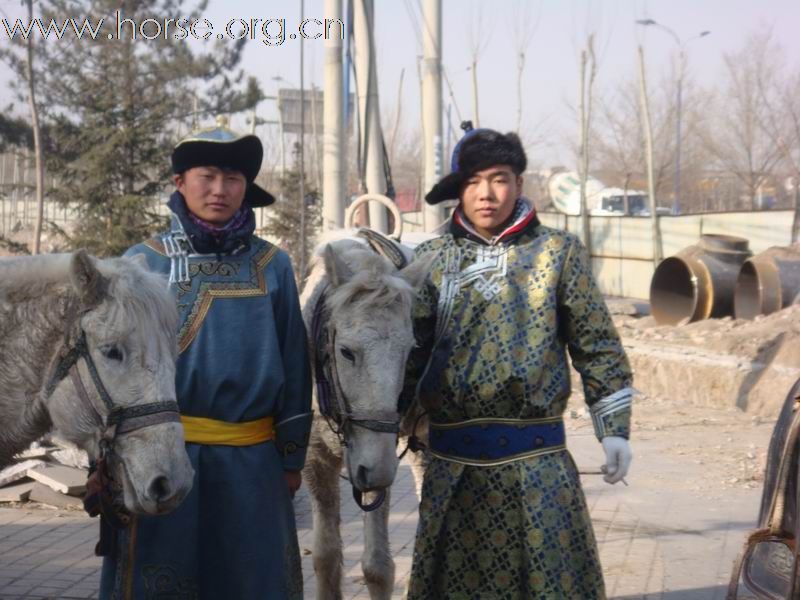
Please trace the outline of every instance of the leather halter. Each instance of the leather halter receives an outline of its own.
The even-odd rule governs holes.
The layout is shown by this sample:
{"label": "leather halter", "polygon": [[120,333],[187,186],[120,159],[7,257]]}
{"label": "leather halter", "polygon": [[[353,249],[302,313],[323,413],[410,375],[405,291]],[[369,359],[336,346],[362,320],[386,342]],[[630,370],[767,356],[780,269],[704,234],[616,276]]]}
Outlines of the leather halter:
{"label": "leather halter", "polygon": [[[319,410],[333,433],[337,436],[342,446],[347,447],[347,437],[355,426],[381,433],[399,434],[402,415],[394,411],[357,411],[353,409],[341,386],[338,374],[335,339],[336,335],[335,327],[330,323],[329,314],[326,308],[326,294],[331,284],[326,284],[317,301],[313,311],[311,327],[315,350],[314,359],[314,370]],[[360,229],[356,235],[363,238],[374,252],[388,259],[399,270],[407,265],[408,261],[394,242],[382,234],[368,229]],[[367,512],[377,509],[382,503],[385,497],[385,490],[381,490],[377,498],[369,504],[363,504],[363,493],[353,486],[353,497],[361,509]]]}
{"label": "leather halter", "polygon": [[[85,331],[81,329],[77,341],[70,347],[65,343],[59,354],[59,359],[45,389],[45,398],[49,398],[62,380],[69,375],[81,400],[93,410],[103,428],[100,443],[100,459],[106,459],[112,452],[117,435],[128,433],[157,424],[171,422],[180,422],[179,409],[176,401],[161,401],[126,407],[115,404],[101,378],[88,347]],[[82,359],[84,360],[96,393],[100,397],[107,412],[104,417],[88,394],[76,364]]]}

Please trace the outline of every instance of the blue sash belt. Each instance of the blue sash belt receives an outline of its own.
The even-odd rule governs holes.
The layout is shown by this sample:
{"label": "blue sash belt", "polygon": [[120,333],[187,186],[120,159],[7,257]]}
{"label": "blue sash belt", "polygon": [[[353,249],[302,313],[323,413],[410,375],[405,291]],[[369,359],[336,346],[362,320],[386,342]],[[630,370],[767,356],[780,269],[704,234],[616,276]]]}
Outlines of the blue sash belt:
{"label": "blue sash belt", "polygon": [[477,419],[454,423],[442,424],[430,423],[429,447],[433,455],[442,459],[474,466],[494,466],[542,454],[555,452],[565,449],[565,432],[563,420],[559,417],[552,418],[523,420],[507,419]]}

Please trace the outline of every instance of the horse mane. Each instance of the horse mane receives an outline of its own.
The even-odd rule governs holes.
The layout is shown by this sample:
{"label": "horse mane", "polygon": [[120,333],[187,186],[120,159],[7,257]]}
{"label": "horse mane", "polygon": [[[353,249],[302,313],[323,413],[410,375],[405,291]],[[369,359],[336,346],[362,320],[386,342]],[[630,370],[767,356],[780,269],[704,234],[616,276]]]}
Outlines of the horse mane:
{"label": "horse mane", "polygon": [[359,238],[354,239],[349,237],[342,239],[342,232],[336,232],[332,238],[326,238],[317,246],[312,267],[324,269],[321,256],[325,246],[330,245],[341,259],[350,267],[353,276],[330,293],[326,299],[326,308],[333,313],[337,313],[346,307],[351,310],[373,310],[397,305],[410,306],[413,300],[415,292],[412,286],[403,278],[399,276],[396,268],[389,260],[370,249],[368,245]]}
{"label": "horse mane", "polygon": [[104,276],[113,270],[115,276],[112,280],[111,294],[124,305],[130,325],[144,336],[152,335],[153,331],[147,331],[146,326],[153,323],[153,314],[158,315],[158,322],[162,331],[171,334],[177,330],[179,318],[176,303],[168,288],[167,280],[163,275],[149,271],[128,258],[115,258],[98,261],[98,268]]}
{"label": "horse mane", "polygon": [[[168,291],[166,282],[162,276],[148,271],[127,257],[106,259],[94,259],[95,266],[110,283],[109,294],[123,305],[134,331],[140,331],[146,336],[145,324],[152,323],[154,313],[159,316],[159,325],[166,331],[176,331],[178,319],[175,303]],[[5,298],[16,301],[33,299],[52,295],[55,288],[71,288],[70,277],[71,254],[51,254],[0,260],[0,299]]]}
{"label": "horse mane", "polygon": [[54,285],[69,283],[69,272],[72,254],[48,254],[43,255],[16,257],[0,259],[0,296],[13,296],[17,298],[29,298],[41,296],[46,289]]}

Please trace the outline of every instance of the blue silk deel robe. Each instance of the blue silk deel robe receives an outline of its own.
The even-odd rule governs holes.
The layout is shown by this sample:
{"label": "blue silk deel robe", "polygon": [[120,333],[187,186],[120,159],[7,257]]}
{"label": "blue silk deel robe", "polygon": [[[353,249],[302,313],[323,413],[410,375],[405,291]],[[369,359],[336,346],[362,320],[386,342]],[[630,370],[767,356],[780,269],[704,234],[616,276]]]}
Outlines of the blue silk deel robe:
{"label": "blue silk deel robe", "polygon": [[125,255],[144,254],[151,269],[166,274],[180,272],[183,280],[170,283],[180,314],[176,384],[177,398],[182,414],[231,422],[253,421],[270,415],[274,418],[276,439],[250,446],[185,444],[196,475],[191,492],[175,512],[162,516],[138,516],[118,537],[115,556],[104,560],[101,584],[101,599],[196,599],[299,600],[303,598],[300,558],[292,503],[283,471],[299,471],[303,467],[311,421],[311,392],[306,337],[289,255],[267,242],[252,236],[250,247],[222,255],[196,255],[183,237],[183,255],[175,256],[172,236],[181,229],[173,218],[173,231],[133,247]]}

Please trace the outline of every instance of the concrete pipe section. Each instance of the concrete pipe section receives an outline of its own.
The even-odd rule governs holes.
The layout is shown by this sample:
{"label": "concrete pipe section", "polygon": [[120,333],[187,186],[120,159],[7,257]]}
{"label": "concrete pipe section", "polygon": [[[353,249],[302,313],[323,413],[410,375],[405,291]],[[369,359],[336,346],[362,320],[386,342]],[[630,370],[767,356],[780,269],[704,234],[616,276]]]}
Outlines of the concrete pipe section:
{"label": "concrete pipe section", "polygon": [[714,234],[704,234],[697,244],[688,247],[661,262],[656,269],[650,287],[650,301],[652,315],[659,324],[680,325],[712,317],[717,318],[732,315],[734,292],[740,268],[744,261],[751,257],[748,240],[738,237]]}
{"label": "concrete pipe section", "polygon": [[739,273],[734,296],[734,309],[736,318],[751,319],[757,316],[773,313],[799,301],[800,289],[800,243],[787,247],[772,247],[744,262]]}

